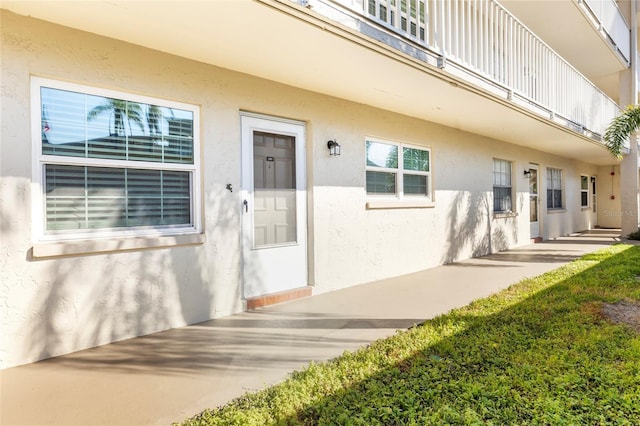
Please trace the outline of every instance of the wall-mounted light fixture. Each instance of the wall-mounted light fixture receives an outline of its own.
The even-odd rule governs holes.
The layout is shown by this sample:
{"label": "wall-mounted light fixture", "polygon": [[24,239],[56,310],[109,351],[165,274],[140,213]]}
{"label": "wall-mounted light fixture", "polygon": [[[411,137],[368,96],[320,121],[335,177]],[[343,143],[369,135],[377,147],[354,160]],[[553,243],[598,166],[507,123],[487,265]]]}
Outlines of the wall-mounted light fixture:
{"label": "wall-mounted light fixture", "polygon": [[341,147],[334,138],[333,140],[329,140],[327,143],[328,148],[331,156],[338,155],[340,155],[341,149]]}
{"label": "wall-mounted light fixture", "polygon": [[531,169],[528,169],[524,170],[524,177],[527,178],[531,178],[532,174],[532,173]]}

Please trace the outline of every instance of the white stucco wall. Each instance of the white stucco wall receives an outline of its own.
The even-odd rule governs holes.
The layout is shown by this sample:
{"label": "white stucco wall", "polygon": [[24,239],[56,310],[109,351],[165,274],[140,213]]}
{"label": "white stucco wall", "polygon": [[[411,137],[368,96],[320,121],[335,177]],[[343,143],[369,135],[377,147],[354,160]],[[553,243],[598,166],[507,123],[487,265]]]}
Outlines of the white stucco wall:
{"label": "white stucco wall", "polygon": [[621,201],[620,186],[620,166],[604,166],[598,168],[598,179],[597,183],[598,187],[598,225],[604,228],[618,228],[621,224],[621,217],[622,213],[620,199]]}
{"label": "white stucco wall", "polygon": [[[440,264],[529,243],[528,185],[522,173],[532,163],[539,164],[542,236],[548,238],[592,227],[590,213],[579,209],[580,174],[597,175],[597,167],[404,116],[306,91],[4,12],[2,16],[1,218],[0,285],[0,369],[89,347],[242,311],[241,282],[241,201],[239,191],[226,191],[227,182],[240,189],[240,110],[245,110],[300,120],[307,123],[309,210],[309,266],[315,293],[413,272]],[[204,243],[191,246],[38,259],[31,257],[31,193],[30,76],[37,76],[200,105]],[[435,208],[365,209],[365,140],[366,136],[431,147]],[[496,219],[492,211],[492,158],[512,161],[516,216]],[[563,169],[566,211],[547,215],[545,192],[546,167]],[[336,138],[342,146],[342,156],[329,157],[325,141]]]}

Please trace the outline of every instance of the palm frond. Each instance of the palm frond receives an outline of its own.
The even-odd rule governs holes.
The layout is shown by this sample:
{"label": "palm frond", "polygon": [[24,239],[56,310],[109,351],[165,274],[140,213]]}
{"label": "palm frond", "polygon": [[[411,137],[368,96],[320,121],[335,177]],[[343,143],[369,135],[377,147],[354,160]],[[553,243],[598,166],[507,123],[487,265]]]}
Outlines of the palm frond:
{"label": "palm frond", "polygon": [[640,129],[640,105],[629,105],[623,112],[623,113],[614,119],[606,130],[604,135],[604,139],[606,146],[612,155],[619,159],[622,158],[622,150],[627,140],[632,134]]}

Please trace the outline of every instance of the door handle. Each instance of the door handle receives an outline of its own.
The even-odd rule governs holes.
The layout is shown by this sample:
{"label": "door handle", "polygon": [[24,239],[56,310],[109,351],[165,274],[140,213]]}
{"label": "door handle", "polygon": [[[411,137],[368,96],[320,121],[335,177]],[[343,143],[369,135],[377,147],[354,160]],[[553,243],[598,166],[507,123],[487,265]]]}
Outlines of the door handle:
{"label": "door handle", "polygon": [[248,204],[249,204],[247,200],[245,200],[244,199],[243,204],[245,208],[245,212],[248,213]]}

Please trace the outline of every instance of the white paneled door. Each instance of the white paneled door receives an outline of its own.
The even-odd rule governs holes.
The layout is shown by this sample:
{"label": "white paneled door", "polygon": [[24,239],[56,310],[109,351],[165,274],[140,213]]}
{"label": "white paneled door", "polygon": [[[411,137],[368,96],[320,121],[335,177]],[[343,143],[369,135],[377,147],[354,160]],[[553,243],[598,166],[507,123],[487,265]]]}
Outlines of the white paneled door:
{"label": "white paneled door", "polygon": [[244,298],[250,298],[306,286],[307,282],[306,191],[305,154],[304,150],[305,128],[303,123],[294,121],[249,114],[243,114],[241,118],[242,156],[242,202],[243,272]]}

